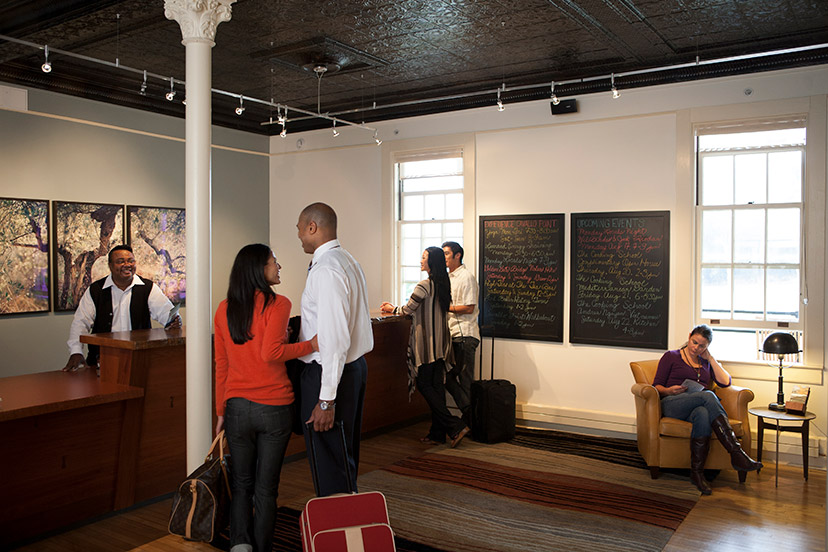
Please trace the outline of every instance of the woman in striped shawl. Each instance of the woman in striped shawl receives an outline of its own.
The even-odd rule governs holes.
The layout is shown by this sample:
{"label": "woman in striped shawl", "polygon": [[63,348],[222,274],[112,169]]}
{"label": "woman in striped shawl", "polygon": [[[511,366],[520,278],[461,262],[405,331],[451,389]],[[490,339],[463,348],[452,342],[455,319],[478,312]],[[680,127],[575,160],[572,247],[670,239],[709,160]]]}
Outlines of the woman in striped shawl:
{"label": "woman in striped shawl", "polygon": [[408,354],[410,375],[431,409],[432,422],[429,434],[420,440],[429,444],[445,444],[447,435],[451,440],[451,448],[455,447],[470,430],[460,418],[451,414],[446,405],[444,379],[446,369],[445,360],[451,350],[451,338],[447,322],[447,314],[451,299],[450,283],[443,251],[437,247],[429,247],[423,253],[420,268],[428,274],[428,278],[418,283],[406,305],[396,307],[386,301],[380,307],[382,312],[409,315],[413,317]]}

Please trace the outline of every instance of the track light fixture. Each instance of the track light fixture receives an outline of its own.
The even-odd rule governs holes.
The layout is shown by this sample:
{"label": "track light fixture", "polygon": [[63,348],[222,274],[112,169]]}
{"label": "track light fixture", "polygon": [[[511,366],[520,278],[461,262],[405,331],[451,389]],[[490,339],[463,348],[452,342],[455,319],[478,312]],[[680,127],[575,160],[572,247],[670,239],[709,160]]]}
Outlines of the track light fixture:
{"label": "track light fixture", "polygon": [[286,106],[284,114],[283,116],[277,106],[277,121],[281,124],[282,128],[280,135],[281,138],[285,138],[287,134],[286,130],[286,126],[288,110]]}
{"label": "track light fixture", "polygon": [[50,73],[52,69],[51,65],[48,59],[49,48],[47,44],[44,48],[45,55],[45,59],[43,64],[42,64],[41,68],[44,73]]}
{"label": "track light fixture", "polygon": [[[501,99],[501,90],[502,89],[498,88],[497,93],[497,108],[499,112],[501,112],[505,110],[505,108],[503,103]],[[504,87],[505,89],[505,84]]]}
{"label": "track light fixture", "polygon": [[555,91],[555,84],[554,80],[551,84],[551,100],[554,105],[559,105],[560,103],[560,99],[556,96]]}
{"label": "track light fixture", "polygon": [[612,95],[613,99],[616,99],[620,97],[620,93],[616,87],[615,82],[614,74],[615,73],[611,74],[611,87]]}
{"label": "track light fixture", "polygon": [[244,113],[245,109],[243,105],[243,96],[239,95],[239,106],[235,108],[235,114],[239,116],[240,116]]}
{"label": "track light fixture", "polygon": [[378,137],[378,131],[376,130],[375,129],[373,137],[376,144],[378,146],[382,144],[382,139],[381,141]]}
{"label": "track light fixture", "polygon": [[170,90],[165,96],[168,101],[173,101],[176,94],[175,90],[174,89],[174,78],[170,76]]}
{"label": "track light fixture", "polygon": [[147,87],[147,72],[145,69],[143,72],[143,81],[140,88],[140,94],[145,96],[146,95]]}
{"label": "track light fixture", "polygon": [[333,123],[333,129],[332,127],[333,135],[334,137],[338,137],[340,133],[336,130],[336,120],[334,120]]}

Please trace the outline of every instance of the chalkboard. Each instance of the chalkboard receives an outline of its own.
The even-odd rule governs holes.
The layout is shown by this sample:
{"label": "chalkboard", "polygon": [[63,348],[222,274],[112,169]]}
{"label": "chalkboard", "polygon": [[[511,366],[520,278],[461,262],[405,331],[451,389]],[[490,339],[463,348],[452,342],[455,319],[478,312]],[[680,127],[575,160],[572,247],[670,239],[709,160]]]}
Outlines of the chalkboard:
{"label": "chalkboard", "polygon": [[532,215],[490,216],[480,217],[480,269],[478,274],[481,287],[480,324],[482,335],[488,336],[563,342],[563,306],[564,214],[539,214]]}
{"label": "chalkboard", "polygon": [[666,349],[668,336],[669,276],[669,211],[650,211],[648,212],[581,213],[571,214],[570,342],[640,348]]}

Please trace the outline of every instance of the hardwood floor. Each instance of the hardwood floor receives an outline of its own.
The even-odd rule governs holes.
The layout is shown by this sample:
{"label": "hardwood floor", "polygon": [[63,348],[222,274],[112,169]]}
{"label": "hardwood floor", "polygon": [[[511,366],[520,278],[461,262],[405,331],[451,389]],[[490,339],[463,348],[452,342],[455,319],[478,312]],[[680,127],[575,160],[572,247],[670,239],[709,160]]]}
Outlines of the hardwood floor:
{"label": "hardwood floor", "polygon": [[[774,487],[774,464],[768,461],[760,474],[749,474],[746,484],[740,486],[735,471],[723,471],[712,484],[713,494],[700,500],[665,548],[669,552],[697,551],[737,552],[772,549],[776,552],[788,551],[797,552],[825,550],[826,492],[826,472],[821,470],[811,469],[808,482],[804,480],[801,467],[780,465],[778,487]],[[215,548],[205,544],[190,543],[168,534],[166,529],[170,508],[170,500],[164,500],[126,511],[18,548],[18,552],[113,552],[142,551],[151,552],[192,551],[215,552]],[[419,443],[418,438],[427,432],[427,423],[423,422],[363,441],[360,473],[365,473],[408,456],[427,453],[430,447]],[[302,502],[313,495],[307,461],[303,457],[285,465],[282,473],[279,502]]]}

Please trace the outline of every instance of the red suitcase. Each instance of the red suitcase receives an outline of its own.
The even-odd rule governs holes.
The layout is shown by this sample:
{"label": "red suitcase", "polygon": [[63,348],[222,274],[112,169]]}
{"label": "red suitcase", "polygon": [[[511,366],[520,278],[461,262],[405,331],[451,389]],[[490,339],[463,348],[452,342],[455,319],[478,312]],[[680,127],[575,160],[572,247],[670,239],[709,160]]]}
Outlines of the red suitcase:
{"label": "red suitcase", "polygon": [[344,494],[310,499],[300,517],[304,552],[395,552],[393,533],[389,524],[385,499],[381,492],[368,492],[348,495]]}
{"label": "red suitcase", "polygon": [[[381,492],[365,492],[367,493],[341,494],[310,499],[300,517],[303,552],[396,552],[392,529],[390,527],[385,497]],[[309,436],[312,473],[315,489],[318,488],[317,479],[316,459],[312,428],[308,425],[306,429]],[[341,425],[337,423],[333,429],[341,435],[343,454],[345,456],[345,443],[344,432]],[[353,482],[348,480],[349,490],[354,488]]]}

